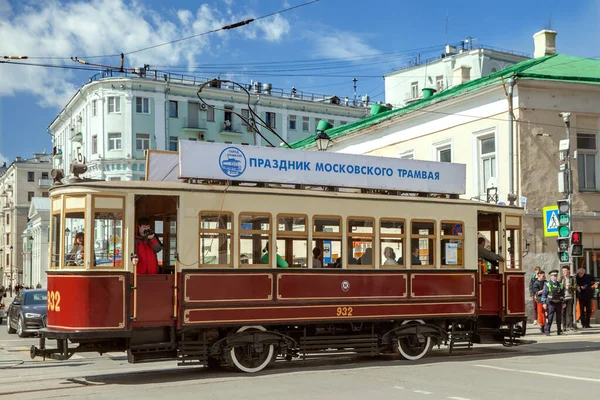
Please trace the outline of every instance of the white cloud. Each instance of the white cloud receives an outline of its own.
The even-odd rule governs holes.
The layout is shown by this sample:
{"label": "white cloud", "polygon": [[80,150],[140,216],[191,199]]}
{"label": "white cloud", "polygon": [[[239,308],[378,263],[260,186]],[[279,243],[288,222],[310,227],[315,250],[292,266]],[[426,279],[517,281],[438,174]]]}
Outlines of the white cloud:
{"label": "white cloud", "polygon": [[316,32],[312,35],[316,48],[315,56],[326,58],[346,58],[359,56],[374,55],[379,54],[379,51],[365,42],[363,38],[355,34],[338,30],[337,32]]}
{"label": "white cloud", "polygon": [[[10,7],[7,0],[0,0],[0,31],[2,55],[53,56],[77,56],[90,62],[118,65],[118,57],[107,59],[85,59],[85,56],[113,54],[118,54],[209,31],[248,18],[241,15],[230,15],[206,4],[200,5],[197,10],[178,9],[166,16],[136,1],[114,0],[69,1],[54,0],[30,3],[17,14]],[[272,18],[261,20],[235,31],[227,31],[198,37],[126,56],[126,67],[136,67],[144,64],[157,65],[196,65],[201,55],[210,51],[211,55],[224,50],[222,46],[234,35],[242,35],[254,39],[272,41],[280,40],[291,30],[288,21],[279,15]],[[20,92],[26,92],[38,96],[40,105],[63,107],[82,84],[80,77],[75,80],[72,71],[0,64],[0,96],[13,96]],[[67,60],[28,60],[32,62],[66,64],[70,66],[82,66]],[[229,6],[233,0],[224,0]]]}

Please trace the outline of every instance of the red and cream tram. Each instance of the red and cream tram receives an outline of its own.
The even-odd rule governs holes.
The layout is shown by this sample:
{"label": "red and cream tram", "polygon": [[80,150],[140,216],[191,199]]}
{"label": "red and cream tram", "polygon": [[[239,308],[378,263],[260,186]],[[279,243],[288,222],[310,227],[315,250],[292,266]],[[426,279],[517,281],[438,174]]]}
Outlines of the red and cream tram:
{"label": "red and cream tram", "polygon": [[[516,343],[525,333],[524,274],[521,270],[521,209],[458,199],[464,190],[465,166],[452,164],[190,142],[181,142],[181,153],[148,152],[148,182],[85,181],[56,185],[51,190],[51,266],[48,276],[48,326],[40,332],[40,345],[32,347],[31,355],[67,360],[73,353],[126,351],[131,363],[172,360],[181,365],[227,365],[245,372],[258,372],[280,357],[284,359],[349,352],[370,355],[395,352],[409,360],[421,359],[435,345],[470,346],[474,343]],[[138,217],[148,217],[164,249],[158,255],[160,274],[137,274],[129,256],[133,251]],[[484,236],[488,248],[505,258],[496,269],[487,270],[479,266],[477,243]],[[84,231],[83,249],[76,258],[72,253],[74,236]],[[172,183],[168,174],[179,164]]]}

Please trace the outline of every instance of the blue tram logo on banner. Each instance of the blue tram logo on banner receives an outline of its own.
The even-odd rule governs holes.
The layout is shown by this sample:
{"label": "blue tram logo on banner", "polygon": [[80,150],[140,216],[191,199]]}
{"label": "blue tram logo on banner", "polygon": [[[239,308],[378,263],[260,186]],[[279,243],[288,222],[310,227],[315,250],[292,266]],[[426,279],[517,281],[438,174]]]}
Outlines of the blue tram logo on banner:
{"label": "blue tram logo on banner", "polygon": [[221,169],[227,176],[232,177],[238,177],[243,174],[246,168],[247,161],[245,156],[243,152],[239,149],[235,147],[226,147],[221,153],[219,159],[219,165]]}

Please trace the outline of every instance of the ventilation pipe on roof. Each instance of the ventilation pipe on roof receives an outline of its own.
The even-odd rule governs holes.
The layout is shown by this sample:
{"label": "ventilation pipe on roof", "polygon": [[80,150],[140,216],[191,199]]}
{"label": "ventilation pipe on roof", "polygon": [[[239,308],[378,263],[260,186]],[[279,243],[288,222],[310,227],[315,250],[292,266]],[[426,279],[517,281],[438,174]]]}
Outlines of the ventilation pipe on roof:
{"label": "ventilation pipe on roof", "polygon": [[429,98],[429,97],[433,96],[433,95],[436,91],[435,89],[431,88],[424,88],[422,89],[423,95],[423,99]]}
{"label": "ventilation pipe on roof", "polygon": [[538,32],[533,35],[534,43],[534,58],[542,57],[547,55],[551,55],[556,53],[556,38],[557,32],[550,30],[543,30]]}
{"label": "ventilation pipe on roof", "polygon": [[381,104],[375,103],[377,104],[372,104],[371,108],[370,113],[372,116],[377,115],[384,112],[389,111],[390,109],[387,105]]}

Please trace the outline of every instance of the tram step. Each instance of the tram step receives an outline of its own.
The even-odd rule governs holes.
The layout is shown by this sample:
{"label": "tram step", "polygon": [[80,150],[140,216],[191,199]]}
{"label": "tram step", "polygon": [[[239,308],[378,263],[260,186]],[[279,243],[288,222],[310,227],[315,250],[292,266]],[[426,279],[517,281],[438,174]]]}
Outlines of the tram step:
{"label": "tram step", "polygon": [[132,351],[143,351],[170,350],[174,350],[173,345],[171,342],[157,342],[159,343],[154,343],[142,345],[132,345],[131,348]]}

